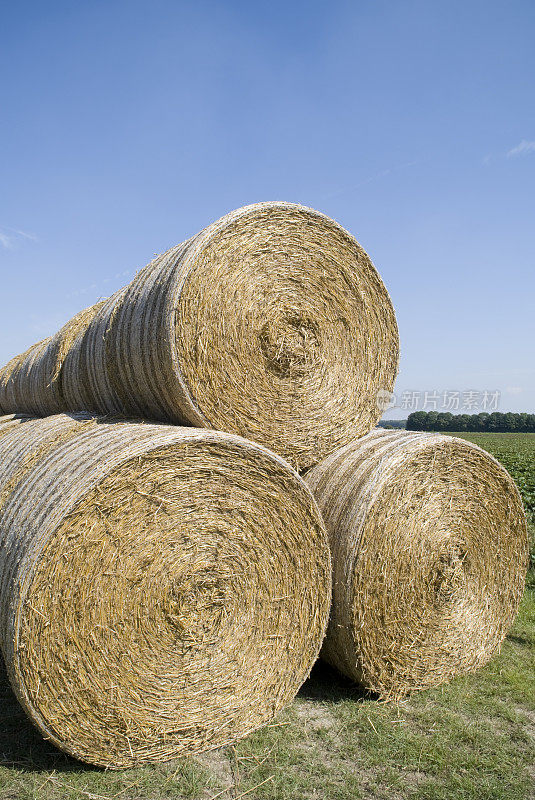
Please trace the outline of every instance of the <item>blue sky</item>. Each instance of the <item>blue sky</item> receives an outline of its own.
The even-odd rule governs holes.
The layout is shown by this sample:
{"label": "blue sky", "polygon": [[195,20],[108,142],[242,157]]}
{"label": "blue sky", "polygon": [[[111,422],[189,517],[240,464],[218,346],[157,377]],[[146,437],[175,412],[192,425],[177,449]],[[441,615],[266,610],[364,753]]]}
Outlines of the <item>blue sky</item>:
{"label": "blue sky", "polygon": [[[534,343],[535,243],[535,5],[531,0],[506,2],[346,0],[254,3],[245,1],[95,0],[87,3],[30,1],[2,5],[0,150],[1,166],[0,219],[0,363],[56,329],[73,314],[127,282],[151,257],[184,239],[233,208],[256,201],[278,199],[300,202],[332,215],[357,237],[380,271],[396,307],[402,342],[401,370],[396,389],[398,403],[409,392],[453,391],[469,392],[501,391],[500,410],[535,411]],[[401,408],[385,416],[407,416]]]}

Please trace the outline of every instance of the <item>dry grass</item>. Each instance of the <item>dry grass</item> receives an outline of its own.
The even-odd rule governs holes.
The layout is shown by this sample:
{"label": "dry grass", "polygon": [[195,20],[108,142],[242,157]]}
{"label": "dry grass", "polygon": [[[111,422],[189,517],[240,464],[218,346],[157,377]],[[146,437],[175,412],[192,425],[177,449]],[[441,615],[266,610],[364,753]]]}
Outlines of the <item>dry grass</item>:
{"label": "dry grass", "polygon": [[333,562],[333,608],[322,656],[345,674],[385,697],[399,697],[411,690],[432,687],[483,666],[500,645],[516,615],[524,586],[528,555],[526,519],[517,487],[505,469],[476,445],[448,436],[377,430],[331,455],[304,476],[318,501],[330,536]]}
{"label": "dry grass", "polygon": [[0,639],[10,681],[28,715],[43,735],[65,751],[90,763],[116,768],[161,761],[231,743],[267,722],[292,700],[317,657],[326,626],[330,600],[330,563],[327,539],[319,512],[304,482],[279,457],[234,435],[195,429],[59,415],[43,419],[17,418],[0,421],[0,528],[4,534],[0,557]]}
{"label": "dry grass", "polygon": [[391,390],[397,372],[399,341],[391,300],[370,259],[354,238],[334,221],[310,209],[288,203],[262,203],[229,213],[192,239],[167,251],[138,273],[132,282],[105,302],[83,313],[42,347],[36,347],[4,369],[0,382],[0,408],[5,412],[53,413],[60,410],[118,413],[224,430],[246,436],[279,452],[298,469],[305,469],[347,442],[368,432],[382,414],[376,403],[377,390]]}

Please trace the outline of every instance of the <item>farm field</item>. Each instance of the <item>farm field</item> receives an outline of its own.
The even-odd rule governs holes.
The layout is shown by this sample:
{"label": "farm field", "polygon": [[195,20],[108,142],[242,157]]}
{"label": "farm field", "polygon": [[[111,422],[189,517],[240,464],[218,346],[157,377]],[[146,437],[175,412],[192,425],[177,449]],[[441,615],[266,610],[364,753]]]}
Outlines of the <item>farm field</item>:
{"label": "farm field", "polygon": [[[118,772],[108,772],[84,766],[60,753],[34,732],[5,683],[0,691],[0,799],[7,800],[162,800],[167,797],[176,800],[240,800],[244,798],[263,800],[405,800],[533,800],[535,794],[535,591],[532,571],[519,616],[500,653],[483,669],[438,689],[416,694],[400,704],[380,703],[364,694],[325,665],[317,664],[293,705],[270,726],[246,738],[236,746],[162,765]],[[519,485],[533,527],[534,518],[535,434],[483,434],[461,433],[453,434],[476,442],[505,464]]]}

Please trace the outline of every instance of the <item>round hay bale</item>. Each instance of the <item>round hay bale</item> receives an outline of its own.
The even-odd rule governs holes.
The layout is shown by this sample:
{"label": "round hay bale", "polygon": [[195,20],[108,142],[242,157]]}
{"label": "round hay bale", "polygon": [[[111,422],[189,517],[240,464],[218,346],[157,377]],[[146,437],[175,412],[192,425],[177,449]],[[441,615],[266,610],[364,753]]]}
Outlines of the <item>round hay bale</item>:
{"label": "round hay bale", "polygon": [[397,698],[412,690],[436,686],[458,674],[470,672],[485,664],[500,645],[517,612],[524,586],[528,555],[526,520],[518,490],[508,472],[486,452],[467,441],[443,435],[375,430],[331,455],[305,475],[323,515],[330,538],[333,567],[333,605],[322,656],[347,676],[384,697]]}
{"label": "round hay bale", "polygon": [[115,768],[160,761],[225,745],[264,724],[292,699],[318,656],[330,608],[330,559],[328,542],[319,511],[305,483],[281,458],[239,436],[204,430],[60,415],[44,419],[12,418],[0,422],[0,642],[10,681],[29,717],[45,737],[70,754],[89,763]]}
{"label": "round hay bale", "polygon": [[0,408],[12,411],[20,410],[28,414],[43,415],[54,414],[66,409],[82,410],[90,407],[90,399],[82,393],[85,381],[81,381],[74,387],[68,386],[66,392],[63,386],[63,377],[65,367],[72,373],[72,361],[78,352],[78,340],[85,332],[90,322],[105,303],[100,302],[95,305],[80,312],[63,326],[56,334],[35,344],[24,353],[11,360],[0,372]]}
{"label": "round hay bale", "polygon": [[[62,393],[62,409],[117,413],[231,431],[273,448],[300,470],[310,466],[340,446],[369,431],[381,416],[376,393],[392,389],[397,370],[399,345],[397,327],[390,297],[368,256],[352,236],[332,219],[302,206],[278,201],[248,206],[228,214],[191,239],[156,258],[125,287],[98,308],[83,331],[61,355],[58,385]],[[35,411],[32,390],[22,374],[18,405],[14,405],[0,383],[0,408],[7,411]]]}
{"label": "round hay bale", "polygon": [[[48,356],[51,337],[36,343],[21,354],[11,359],[5,366],[0,369],[0,413],[7,412],[15,412],[19,409],[24,410],[28,413],[39,413],[39,402],[43,384],[49,383],[47,372],[49,365]],[[47,396],[45,403],[46,407],[51,406],[52,413],[53,399]]]}

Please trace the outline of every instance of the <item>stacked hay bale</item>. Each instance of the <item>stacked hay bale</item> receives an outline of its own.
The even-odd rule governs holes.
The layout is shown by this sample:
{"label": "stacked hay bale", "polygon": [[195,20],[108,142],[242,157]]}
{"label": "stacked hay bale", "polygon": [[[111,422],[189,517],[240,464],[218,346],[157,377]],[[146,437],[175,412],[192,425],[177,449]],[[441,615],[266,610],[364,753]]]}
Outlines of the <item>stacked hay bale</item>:
{"label": "stacked hay bale", "polygon": [[109,767],[123,767],[209,749],[233,741],[266,722],[291,701],[318,656],[329,614],[331,583],[329,548],[321,517],[305,482],[279,457],[241,437],[206,430],[59,415],[43,419],[5,419],[0,424],[0,643],[11,684],[33,723],[60,748],[83,760]]}
{"label": "stacked hay bale", "polygon": [[355,239],[331,219],[302,206],[285,203],[261,203],[230,213],[186,242],[171,249],[146,266],[126,288],[74,318],[59,333],[16,358],[0,372],[0,411],[42,414],[83,410],[148,418],[229,431],[248,437],[278,452],[298,469],[305,469],[375,425],[381,413],[376,401],[378,390],[391,390],[396,376],[399,351],[398,332],[390,298],[373,264]]}
{"label": "stacked hay bale", "polygon": [[66,361],[71,364],[77,350],[75,344],[85,332],[90,322],[105,303],[101,302],[80,312],[63,326],[56,334],[35,344],[26,351],[10,360],[0,371],[0,409],[14,413],[27,413],[39,415],[49,415],[65,410],[81,411],[87,407],[86,399],[82,391],[77,391],[75,386],[65,398],[62,377],[62,368]]}
{"label": "stacked hay bale", "polygon": [[[293,698],[318,653],[327,623],[332,578],[334,607],[322,655],[341,671],[386,698],[434,685],[483,664],[500,644],[517,611],[527,562],[526,526],[520,498],[508,473],[478,447],[448,437],[371,431],[382,412],[376,397],[393,388],[400,351],[392,302],[371,261],[355,239],[332,220],[300,205],[276,202],[240,208],[154,260],[113,296],[78,314],[57,333],[9,362],[0,372],[0,412],[47,416],[0,419],[0,640],[11,683],[32,721],[58,746],[89,763],[122,767],[212,748],[233,741],[262,724]],[[95,418],[95,413],[189,424],[190,428]],[[316,497],[329,531],[333,570],[324,525],[311,491]],[[305,483],[292,468],[306,471]]]}
{"label": "stacked hay bale", "polygon": [[321,655],[346,675],[384,697],[401,697],[410,690],[428,688],[484,665],[499,646],[516,615],[523,591],[528,561],[528,541],[525,515],[519,492],[506,470],[490,455],[472,443],[445,435],[377,430],[337,451],[309,471],[305,476],[323,515],[330,537],[333,562],[333,601],[331,619]]}

